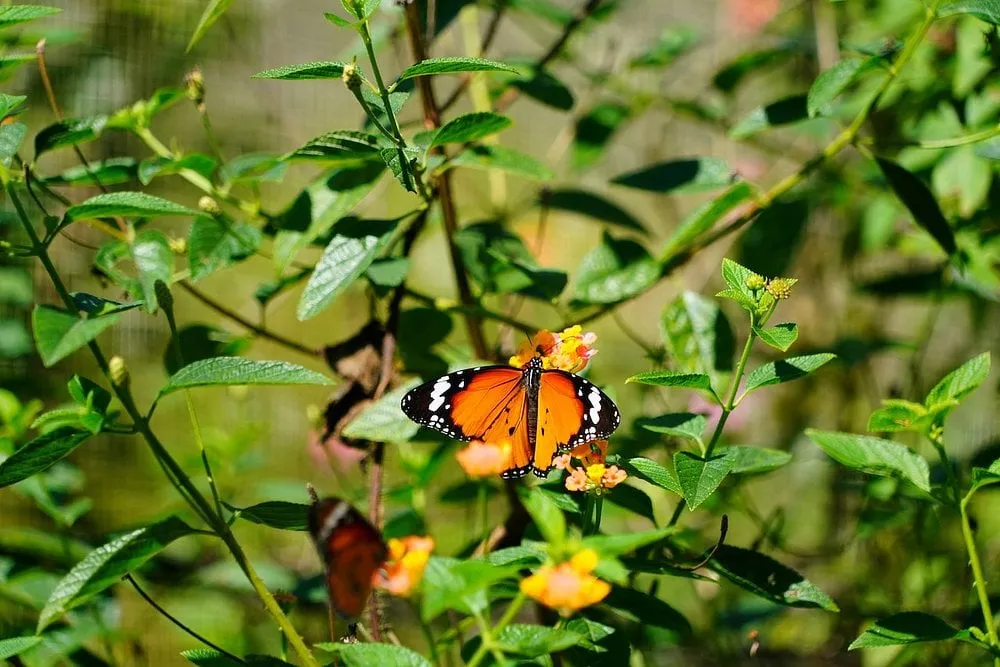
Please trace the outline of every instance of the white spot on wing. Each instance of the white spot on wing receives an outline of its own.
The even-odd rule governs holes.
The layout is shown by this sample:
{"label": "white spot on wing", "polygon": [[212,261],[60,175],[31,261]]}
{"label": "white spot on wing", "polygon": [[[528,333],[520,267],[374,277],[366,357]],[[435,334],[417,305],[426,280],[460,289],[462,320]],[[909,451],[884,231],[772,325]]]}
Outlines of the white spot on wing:
{"label": "white spot on wing", "polygon": [[590,421],[595,424],[599,422],[601,407],[601,397],[600,392],[596,387],[592,387],[590,392],[587,397],[591,405],[588,414]]}
{"label": "white spot on wing", "polygon": [[436,412],[445,403],[445,398],[444,394],[452,387],[446,376],[436,382],[431,393],[431,401],[428,408],[431,412]]}

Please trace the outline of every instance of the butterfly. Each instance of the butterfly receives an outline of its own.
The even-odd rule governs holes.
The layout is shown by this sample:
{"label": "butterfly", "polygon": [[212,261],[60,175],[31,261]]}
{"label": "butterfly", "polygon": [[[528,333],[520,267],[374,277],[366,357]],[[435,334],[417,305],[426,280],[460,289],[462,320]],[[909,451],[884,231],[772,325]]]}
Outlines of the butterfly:
{"label": "butterfly", "polygon": [[388,549],[379,531],[373,526],[355,509],[345,501],[334,497],[328,497],[313,503],[308,513],[308,529],[326,569],[326,580],[331,607],[340,618],[349,621],[360,617],[371,593],[373,578],[386,562],[388,555]]}
{"label": "butterfly", "polygon": [[505,478],[518,478],[530,471],[541,478],[546,476],[557,452],[569,450],[578,445],[609,437],[620,425],[620,413],[612,400],[597,387],[585,379],[563,370],[543,369],[542,357],[534,356],[520,368],[509,366],[489,366],[460,370],[437,378],[411,390],[402,398],[401,408],[405,415],[417,423],[463,441],[478,440],[494,443],[509,441],[512,446],[510,467],[501,474]]}

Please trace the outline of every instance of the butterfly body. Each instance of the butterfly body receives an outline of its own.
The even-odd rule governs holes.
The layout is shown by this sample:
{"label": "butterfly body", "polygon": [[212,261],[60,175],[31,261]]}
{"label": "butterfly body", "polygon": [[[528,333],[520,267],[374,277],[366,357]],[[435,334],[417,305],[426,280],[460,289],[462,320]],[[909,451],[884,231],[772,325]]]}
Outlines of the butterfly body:
{"label": "butterfly body", "polygon": [[544,369],[541,357],[535,356],[520,369],[509,366],[489,366],[460,370],[423,384],[407,393],[401,401],[401,409],[413,421],[459,440],[482,440],[493,443],[510,442],[512,447],[511,466],[501,475],[506,478],[520,477],[531,471],[542,478],[546,475],[557,452],[571,449],[580,444],[608,437],[620,424],[620,413],[610,398],[586,379],[562,370]]}

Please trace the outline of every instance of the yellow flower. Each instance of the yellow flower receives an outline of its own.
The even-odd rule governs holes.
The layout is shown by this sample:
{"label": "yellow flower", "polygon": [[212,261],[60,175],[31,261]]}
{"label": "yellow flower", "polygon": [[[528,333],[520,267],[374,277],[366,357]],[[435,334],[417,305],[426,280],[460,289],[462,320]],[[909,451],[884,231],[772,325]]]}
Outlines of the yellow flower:
{"label": "yellow flower", "polygon": [[567,561],[554,566],[548,565],[543,566],[536,572],[523,580],[520,585],[520,590],[527,596],[564,615],[568,615],[578,610],[598,603],[610,593],[610,585],[591,574],[598,564],[598,554],[590,549],[584,549]]}
{"label": "yellow flower", "polygon": [[792,287],[797,281],[793,279],[775,278],[768,281],[765,288],[776,300],[786,299],[790,297]]}
{"label": "yellow flower", "polygon": [[596,352],[593,347],[597,337],[593,332],[583,332],[579,325],[574,325],[557,334],[544,330],[539,331],[527,342],[522,345],[517,354],[510,358],[509,363],[513,366],[521,368],[536,356],[541,357],[544,368],[565,370],[571,372],[577,372],[583,369]]}
{"label": "yellow flower", "polygon": [[500,474],[509,467],[512,446],[508,441],[498,444],[487,443],[480,441],[472,441],[468,446],[456,453],[456,457],[460,465],[467,474],[472,477],[485,477]]}
{"label": "yellow flower", "polygon": [[609,466],[605,465],[605,457],[608,444],[606,440],[582,444],[573,449],[571,453],[573,457],[583,461],[584,467],[564,466],[562,458],[556,466],[562,469],[567,469],[570,473],[565,482],[565,487],[572,492],[586,492],[595,491],[599,494],[605,490],[613,488],[624,481],[628,475],[625,471],[614,465]]}
{"label": "yellow flower", "polygon": [[434,546],[434,541],[431,537],[409,536],[401,539],[391,538],[388,543],[389,557],[384,567],[375,574],[375,586],[396,596],[407,597],[414,591],[420,581]]}
{"label": "yellow flower", "polygon": [[603,478],[607,467],[603,464],[594,464],[587,467],[586,472],[587,477],[590,482],[595,485],[599,485]]}

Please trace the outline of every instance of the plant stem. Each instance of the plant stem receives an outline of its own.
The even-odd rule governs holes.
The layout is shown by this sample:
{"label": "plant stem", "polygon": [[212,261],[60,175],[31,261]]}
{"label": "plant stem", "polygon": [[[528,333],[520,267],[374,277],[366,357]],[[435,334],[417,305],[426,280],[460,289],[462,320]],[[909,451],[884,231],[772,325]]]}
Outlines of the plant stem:
{"label": "plant stem", "polygon": [[[958,502],[961,519],[962,531],[975,583],[976,592],[983,615],[987,633],[991,645],[995,648],[1000,648],[997,631],[986,587],[986,581],[976,547],[966,507],[967,498]],[[1000,666],[1000,658],[994,656],[994,667]]]}
{"label": "plant stem", "polygon": [[595,514],[592,533],[597,535],[600,531],[600,527],[602,519],[603,501],[603,495],[598,495],[595,500]]}

